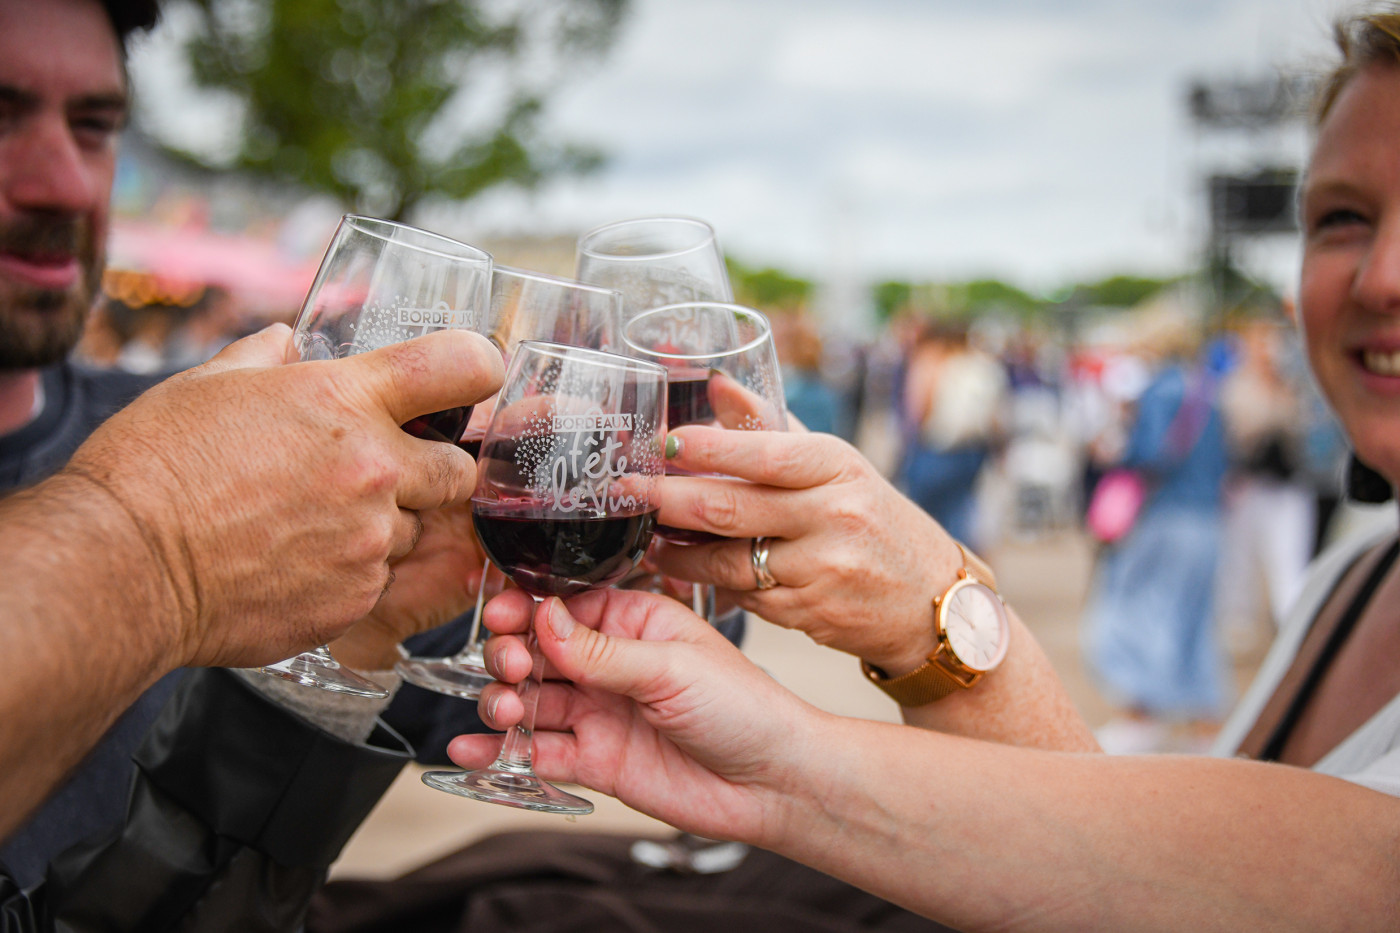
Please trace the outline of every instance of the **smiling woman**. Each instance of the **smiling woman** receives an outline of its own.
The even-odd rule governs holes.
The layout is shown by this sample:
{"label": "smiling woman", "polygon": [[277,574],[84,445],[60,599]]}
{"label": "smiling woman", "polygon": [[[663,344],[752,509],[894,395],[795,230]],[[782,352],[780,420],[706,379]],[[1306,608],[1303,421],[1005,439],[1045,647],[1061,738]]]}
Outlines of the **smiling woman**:
{"label": "smiling woman", "polygon": [[1400,480],[1400,264],[1392,253],[1400,243],[1400,165],[1393,159],[1400,137],[1400,59],[1378,49],[1361,49],[1372,61],[1328,99],[1301,203],[1305,242],[1299,302],[1311,366],[1361,458],[1393,481]]}

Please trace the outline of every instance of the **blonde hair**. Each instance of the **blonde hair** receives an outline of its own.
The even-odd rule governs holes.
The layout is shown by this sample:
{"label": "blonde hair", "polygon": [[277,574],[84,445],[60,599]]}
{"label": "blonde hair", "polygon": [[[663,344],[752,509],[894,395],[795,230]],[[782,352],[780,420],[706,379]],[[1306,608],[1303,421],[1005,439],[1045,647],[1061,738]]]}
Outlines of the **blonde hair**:
{"label": "blonde hair", "polygon": [[1334,39],[1342,60],[1321,81],[1314,107],[1314,120],[1317,125],[1324,120],[1342,91],[1358,73],[1375,64],[1388,64],[1400,66],[1400,3],[1390,2],[1380,8],[1366,12],[1358,12],[1338,21],[1333,28]]}

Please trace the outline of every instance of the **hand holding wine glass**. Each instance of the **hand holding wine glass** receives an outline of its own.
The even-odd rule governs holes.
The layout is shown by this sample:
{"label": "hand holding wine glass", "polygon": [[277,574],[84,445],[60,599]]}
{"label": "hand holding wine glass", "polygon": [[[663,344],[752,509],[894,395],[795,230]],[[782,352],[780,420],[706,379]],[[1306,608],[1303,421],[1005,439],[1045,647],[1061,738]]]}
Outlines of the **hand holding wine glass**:
{"label": "hand holding wine glass", "polygon": [[[487,606],[487,625],[495,634],[490,664],[503,680],[484,691],[488,722],[499,729],[518,722],[525,712],[510,690],[524,668],[522,639],[534,622],[541,647],[561,679],[546,682],[537,733],[540,770],[551,777],[593,787],[685,831],[712,838],[766,842],[762,833],[787,813],[780,792],[798,772],[819,770],[831,717],[798,698],[742,655],[735,646],[676,600],[649,593],[612,589],[587,594],[564,603],[552,600],[534,609],[519,592],[504,593]],[[449,757],[465,767],[478,766],[493,754],[490,735],[459,735],[448,744]]]}
{"label": "hand holding wine glass", "polygon": [[[300,361],[337,359],[357,355],[443,329],[479,330],[487,310],[492,259],[481,250],[408,225],[347,214],[338,226],[293,329],[294,347]],[[323,646],[258,670],[308,686],[370,697],[388,696],[384,688],[344,667]],[[460,438],[474,407],[467,404],[415,417],[402,424],[404,430],[415,437],[455,444]]]}
{"label": "hand holding wine glass", "polygon": [[[661,364],[668,372],[668,430],[688,425],[706,425],[744,430],[786,430],[786,414],[780,369],[768,319],[758,311],[737,305],[708,302],[690,302],[649,309],[630,318],[623,328],[623,343],[626,353]],[[664,540],[678,544],[699,544],[718,540],[712,532],[660,525],[656,531]],[[684,476],[688,471],[668,461],[667,473]]]}
{"label": "hand holding wine glass", "polygon": [[[537,601],[550,596],[568,597],[616,583],[638,563],[650,542],[658,503],[666,390],[665,369],[655,364],[590,349],[529,341],[518,346],[482,446],[472,507],[477,536],[491,561]],[[522,808],[567,813],[591,813],[592,804],[537,779],[530,766],[533,711],[543,673],[543,658],[534,654],[534,671],[522,684],[523,721],[508,733],[494,765],[471,773],[428,772],[423,782],[450,793]]]}

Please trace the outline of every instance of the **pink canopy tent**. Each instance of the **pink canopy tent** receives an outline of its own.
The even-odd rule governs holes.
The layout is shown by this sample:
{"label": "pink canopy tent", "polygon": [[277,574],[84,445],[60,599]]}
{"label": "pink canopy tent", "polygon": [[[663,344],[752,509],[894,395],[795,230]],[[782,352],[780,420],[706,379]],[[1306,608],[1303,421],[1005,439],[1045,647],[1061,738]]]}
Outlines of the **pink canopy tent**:
{"label": "pink canopy tent", "polygon": [[275,314],[292,314],[299,308],[314,277],[319,259],[289,258],[272,240],[245,235],[229,235],[202,229],[164,227],[132,220],[113,220],[108,251],[109,270],[143,273],[163,281],[181,285],[220,286],[235,295],[247,311]]}

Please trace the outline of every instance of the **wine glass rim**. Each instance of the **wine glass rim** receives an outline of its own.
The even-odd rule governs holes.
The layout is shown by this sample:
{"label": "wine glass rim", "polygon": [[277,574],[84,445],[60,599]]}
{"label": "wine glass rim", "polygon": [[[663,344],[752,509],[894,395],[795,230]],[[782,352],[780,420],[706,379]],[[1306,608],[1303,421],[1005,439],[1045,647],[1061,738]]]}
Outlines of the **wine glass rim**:
{"label": "wine glass rim", "polygon": [[602,286],[584,283],[574,279],[506,265],[494,264],[493,274],[504,273],[509,277],[538,281],[548,284],[597,294],[619,301],[624,297],[620,291]]}
{"label": "wine glass rim", "polygon": [[[402,222],[356,214],[344,214],[340,222],[364,234],[386,242],[450,259],[490,263],[494,262],[491,254],[479,248],[433,231]],[[407,231],[430,242],[442,243],[443,247],[439,249],[425,243],[393,239],[386,233],[390,230]]]}
{"label": "wine glass rim", "polygon": [[[648,356],[681,361],[694,361],[736,356],[753,350],[772,338],[772,326],[766,315],[756,309],[732,303],[712,301],[689,301],[659,306],[642,311],[630,317],[622,327],[621,338],[626,346],[634,351]],[[700,308],[711,308],[737,315],[752,321],[757,325],[759,332],[747,342],[725,350],[700,353],[662,352],[635,343],[629,335],[633,327],[640,320],[666,312]]]}
{"label": "wine glass rim", "polygon": [[[578,250],[581,255],[618,262],[645,262],[692,252],[716,242],[717,237],[714,227],[702,219],[680,215],[658,215],[614,221],[597,226],[583,233],[578,239]],[[703,230],[703,236],[695,242],[687,246],[650,252],[622,254],[602,251],[586,245],[592,240],[603,233],[627,226],[660,222],[684,224]]]}
{"label": "wine glass rim", "polygon": [[538,340],[523,340],[516,346],[515,357],[519,358],[520,351],[528,348],[541,354],[558,358],[588,359],[601,365],[606,365],[625,370],[649,372],[663,377],[667,375],[665,367],[653,362],[598,349]]}

